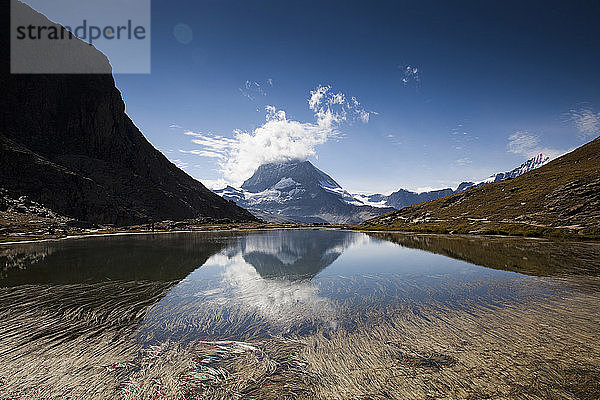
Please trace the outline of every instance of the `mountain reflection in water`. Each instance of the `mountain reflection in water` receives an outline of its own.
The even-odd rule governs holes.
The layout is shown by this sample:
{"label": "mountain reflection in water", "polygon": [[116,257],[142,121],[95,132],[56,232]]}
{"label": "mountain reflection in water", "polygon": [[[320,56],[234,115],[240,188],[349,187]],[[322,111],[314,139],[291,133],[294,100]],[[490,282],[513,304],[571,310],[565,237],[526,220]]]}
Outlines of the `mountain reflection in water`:
{"label": "mountain reflection in water", "polygon": [[319,287],[310,281],[339,257],[346,248],[369,239],[364,235],[341,231],[308,230],[262,232],[244,236],[207,260],[205,264],[172,289],[148,317],[146,321],[154,335],[159,335],[160,327],[168,327],[170,335],[185,333],[205,337],[230,337],[243,338],[266,335],[274,330],[282,332],[303,328],[318,321],[332,327],[336,326],[335,313],[329,298],[319,295]]}

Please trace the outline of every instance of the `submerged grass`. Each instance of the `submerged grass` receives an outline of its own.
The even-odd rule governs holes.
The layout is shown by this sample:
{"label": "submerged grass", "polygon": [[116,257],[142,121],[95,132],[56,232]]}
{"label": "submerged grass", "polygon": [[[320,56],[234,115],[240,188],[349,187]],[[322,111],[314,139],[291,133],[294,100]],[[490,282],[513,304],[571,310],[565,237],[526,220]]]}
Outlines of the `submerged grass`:
{"label": "submerged grass", "polygon": [[[543,292],[517,301],[510,296],[493,296],[493,301],[469,301],[456,306],[453,299],[433,295],[418,301],[403,301],[378,307],[377,295],[366,297],[359,303],[341,302],[338,314],[349,316],[354,322],[351,328],[341,324],[335,329],[325,325],[305,335],[291,333],[272,336],[251,330],[260,328],[259,319],[251,309],[224,310],[205,313],[198,299],[198,325],[228,325],[227,331],[212,340],[190,339],[184,342],[168,335],[190,321],[176,319],[162,327],[161,337],[152,338],[146,317],[152,304],[163,296],[169,284],[111,282],[98,284],[3,288],[0,295],[0,399],[278,399],[282,398],[329,399],[416,399],[439,398],[483,399],[600,399],[600,296],[596,277],[580,278],[532,278],[522,282],[524,291]],[[341,284],[338,290],[350,292],[355,286]],[[432,290],[453,291],[450,286]],[[228,336],[227,332],[236,332],[237,338]],[[474,288],[484,283],[471,283]]]}
{"label": "submerged grass", "polygon": [[12,399],[107,398],[119,381],[119,374],[109,374],[108,370],[120,370],[137,356],[138,346],[130,340],[137,321],[143,317],[147,308],[169,288],[172,284],[108,282],[90,285],[35,286],[31,285],[0,289],[0,366],[0,399]]}
{"label": "submerged grass", "polygon": [[[420,317],[405,313],[394,312],[392,317],[365,326],[353,333],[337,332],[328,339],[316,336],[307,339],[303,358],[309,360],[310,372],[322,378],[313,395],[317,398],[386,398],[409,399],[440,398],[470,398],[475,399],[498,398],[556,399],[597,398],[600,394],[597,379],[600,375],[597,339],[599,326],[597,312],[585,298],[571,298],[568,303],[531,304],[494,309],[477,308],[468,312],[448,310],[444,313],[423,310]],[[568,374],[586,376],[588,381],[575,380]]]}

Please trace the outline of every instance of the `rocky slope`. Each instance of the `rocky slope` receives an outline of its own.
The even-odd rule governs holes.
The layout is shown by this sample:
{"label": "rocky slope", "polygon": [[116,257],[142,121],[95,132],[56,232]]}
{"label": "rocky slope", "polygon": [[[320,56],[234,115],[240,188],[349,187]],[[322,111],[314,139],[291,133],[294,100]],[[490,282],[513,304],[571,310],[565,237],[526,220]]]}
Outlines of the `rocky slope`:
{"label": "rocky slope", "polygon": [[[0,48],[3,56],[0,84],[0,106],[3,111],[0,126],[0,184],[14,196],[26,195],[29,199],[48,207],[58,214],[94,223],[124,225],[154,221],[199,218],[247,221],[256,219],[250,213],[214,194],[169,161],[147,141],[125,112],[125,106],[111,74],[49,75],[11,75],[9,71],[8,36],[3,34]],[[107,59],[98,51],[100,60],[111,70]],[[21,4],[26,12],[36,12]]]}
{"label": "rocky slope", "polygon": [[63,234],[67,232],[80,230],[87,227],[76,220],[58,214],[44,206],[38,203],[33,201],[25,196],[13,197],[4,189],[0,188],[0,242],[9,235],[17,233],[21,234],[28,238],[34,235],[46,235]]}
{"label": "rocky slope", "polygon": [[307,161],[293,161],[289,162],[265,164],[259,167],[252,177],[245,181],[240,189],[229,186],[215,192],[247,209],[266,220],[277,222],[284,220],[307,223],[359,223],[367,219],[393,210],[393,208],[381,208],[364,205],[341,187],[336,181]]}
{"label": "rocky slope", "polygon": [[573,235],[595,237],[600,236],[600,137],[567,154],[544,165],[515,178],[491,183],[432,201],[412,206],[365,222],[362,227],[369,229],[404,230],[411,231],[482,233],[497,233],[552,236]]}

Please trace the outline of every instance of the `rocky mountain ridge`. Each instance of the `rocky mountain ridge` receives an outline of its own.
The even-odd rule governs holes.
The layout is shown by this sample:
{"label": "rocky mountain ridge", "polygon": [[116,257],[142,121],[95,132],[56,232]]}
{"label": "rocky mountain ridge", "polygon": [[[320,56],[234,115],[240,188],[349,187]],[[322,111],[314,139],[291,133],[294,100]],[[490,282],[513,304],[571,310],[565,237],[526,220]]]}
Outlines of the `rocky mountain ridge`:
{"label": "rocky mountain ridge", "polygon": [[515,178],[534,169],[541,167],[551,161],[550,157],[541,153],[536,156],[529,159],[521,165],[510,171],[497,173],[492,175],[484,180],[477,182],[462,182],[454,192],[458,192],[481,186],[488,183],[501,181],[502,180]]}

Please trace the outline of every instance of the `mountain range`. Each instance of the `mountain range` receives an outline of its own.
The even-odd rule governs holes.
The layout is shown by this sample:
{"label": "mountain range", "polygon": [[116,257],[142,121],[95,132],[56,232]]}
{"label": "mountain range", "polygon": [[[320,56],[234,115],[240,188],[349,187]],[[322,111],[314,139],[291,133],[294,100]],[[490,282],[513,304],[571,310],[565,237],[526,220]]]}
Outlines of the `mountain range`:
{"label": "mountain range", "polygon": [[345,190],[331,177],[317,168],[309,161],[291,161],[279,163],[271,163],[260,166],[255,173],[238,188],[230,186],[214,192],[252,212],[256,216],[271,222],[336,223],[360,223],[366,219],[415,204],[433,200],[492,182],[513,178],[543,165],[549,161],[549,157],[539,154],[511,171],[497,173],[484,180],[477,182],[463,182],[455,190],[450,188],[418,193],[402,189],[388,195],[378,194],[352,194]]}
{"label": "mountain range", "polygon": [[550,161],[550,157],[543,154],[540,154],[531,158],[519,166],[510,171],[496,173],[485,179],[477,182],[468,181],[460,183],[456,189],[448,188],[422,192],[417,192],[401,189],[388,195],[378,194],[354,194],[354,197],[365,204],[384,207],[386,206],[401,209],[411,205],[433,200],[447,196],[489,183],[514,178],[532,170],[541,167]]}

